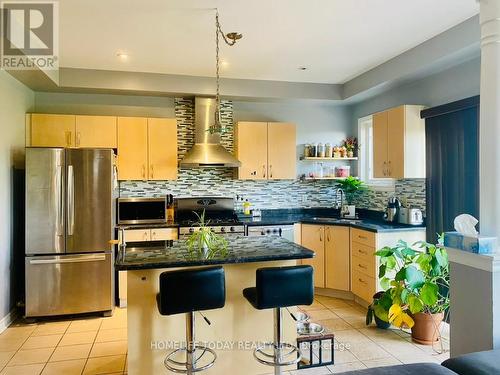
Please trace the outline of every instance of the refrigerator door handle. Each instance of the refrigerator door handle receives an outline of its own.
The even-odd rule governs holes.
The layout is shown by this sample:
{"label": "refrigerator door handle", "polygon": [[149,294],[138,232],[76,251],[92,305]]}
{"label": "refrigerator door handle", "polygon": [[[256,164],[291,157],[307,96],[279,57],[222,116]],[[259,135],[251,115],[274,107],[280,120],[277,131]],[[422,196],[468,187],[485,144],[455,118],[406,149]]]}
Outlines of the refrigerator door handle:
{"label": "refrigerator door handle", "polygon": [[57,227],[56,228],[56,234],[59,236],[64,236],[64,213],[63,206],[64,208],[63,193],[63,185],[62,181],[63,167],[59,165],[56,168],[55,184],[56,188],[55,187],[56,195],[56,216],[57,214],[56,223]]}
{"label": "refrigerator door handle", "polygon": [[67,175],[67,235],[70,236],[74,234],[75,209],[74,206],[75,201],[74,186],[74,175],[73,166],[69,164]]}
{"label": "refrigerator door handle", "polygon": [[87,255],[89,256],[67,257],[52,258],[50,259],[32,259],[29,261],[30,265],[45,264],[51,264],[74,263],[78,263],[89,262],[102,261],[106,260],[106,255]]}

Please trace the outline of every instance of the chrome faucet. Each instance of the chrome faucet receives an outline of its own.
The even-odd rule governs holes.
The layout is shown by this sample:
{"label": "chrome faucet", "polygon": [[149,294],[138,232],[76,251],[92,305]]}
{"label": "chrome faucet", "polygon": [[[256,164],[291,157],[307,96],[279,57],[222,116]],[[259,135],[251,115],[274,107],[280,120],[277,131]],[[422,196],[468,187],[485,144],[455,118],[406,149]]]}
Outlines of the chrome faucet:
{"label": "chrome faucet", "polygon": [[[340,209],[340,218],[343,218],[346,213],[348,212],[347,207],[348,206],[344,205],[344,193],[342,189],[338,188],[336,191],[337,195],[336,206],[337,209]],[[340,203],[339,205],[338,199],[338,195],[340,191]]]}

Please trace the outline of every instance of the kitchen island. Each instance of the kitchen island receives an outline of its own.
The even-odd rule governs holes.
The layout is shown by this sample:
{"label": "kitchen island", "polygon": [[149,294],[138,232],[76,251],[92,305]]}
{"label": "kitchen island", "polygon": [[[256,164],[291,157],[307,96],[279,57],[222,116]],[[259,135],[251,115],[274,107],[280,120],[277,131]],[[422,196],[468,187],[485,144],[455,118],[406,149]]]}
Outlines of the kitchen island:
{"label": "kitchen island", "polygon": [[[207,325],[203,319],[198,319],[196,325],[196,338],[212,347],[217,352],[218,358],[214,366],[203,373],[208,375],[213,374],[258,374],[271,373],[274,369],[256,362],[252,353],[256,343],[273,341],[273,310],[260,311],[253,308],[242,295],[242,289],[255,285],[255,273],[257,268],[295,265],[299,259],[313,258],[314,252],[279,237],[245,237],[235,236],[228,238],[229,243],[227,253],[209,259],[188,249],[186,241],[157,241],[146,243],[129,243],[125,252],[120,252],[116,261],[116,269],[128,271],[127,295],[128,303],[128,374],[150,374],[171,373],[164,368],[163,361],[166,355],[185,341],[185,314],[166,316],[160,315],[156,304],[156,295],[159,290],[159,275],[165,271],[190,267],[201,267],[213,265],[222,265],[225,271],[226,285],[226,303],[225,308],[203,312],[213,324]],[[284,311],[283,328],[285,340],[294,343],[296,338],[295,321]]]}

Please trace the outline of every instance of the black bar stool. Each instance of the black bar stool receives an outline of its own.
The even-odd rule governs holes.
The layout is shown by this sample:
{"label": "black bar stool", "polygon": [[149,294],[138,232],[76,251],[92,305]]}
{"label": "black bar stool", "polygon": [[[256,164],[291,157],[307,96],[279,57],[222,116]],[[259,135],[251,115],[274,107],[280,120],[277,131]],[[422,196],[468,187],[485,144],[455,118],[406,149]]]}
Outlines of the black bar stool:
{"label": "black bar stool", "polygon": [[[260,345],[254,351],[254,356],[259,363],[275,367],[275,374],[281,373],[280,367],[296,364],[300,361],[301,357],[299,349],[294,345],[282,342],[282,308],[291,306],[304,305],[312,305],[314,297],[313,276],[313,268],[310,266],[293,266],[289,267],[279,267],[261,268],[256,271],[256,287],[243,289],[243,296],[258,310],[274,308],[274,342]],[[273,349],[273,355],[265,352]],[[293,356],[296,358],[289,359]]]}
{"label": "black bar stool", "polygon": [[[225,306],[225,279],[224,270],[221,266],[208,268],[189,270],[170,271],[164,272],[160,275],[160,292],[157,296],[158,309],[161,315],[186,314],[186,346],[175,350],[165,358],[164,364],[167,369],[174,372],[192,374],[212,367],[217,357],[215,351],[208,347],[195,342],[195,312],[206,310],[221,308]],[[196,366],[206,353],[212,354],[209,361],[200,367]],[[173,358],[180,352],[186,352],[186,362],[180,362]],[[210,324],[209,320],[205,317],[203,318]]]}

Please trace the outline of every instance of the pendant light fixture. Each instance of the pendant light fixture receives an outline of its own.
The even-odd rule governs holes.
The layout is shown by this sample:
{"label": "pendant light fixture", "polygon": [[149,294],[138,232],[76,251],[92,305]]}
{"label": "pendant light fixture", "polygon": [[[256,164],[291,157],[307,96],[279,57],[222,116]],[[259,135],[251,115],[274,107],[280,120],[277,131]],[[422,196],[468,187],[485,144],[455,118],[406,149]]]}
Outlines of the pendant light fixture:
{"label": "pendant light fixture", "polygon": [[242,38],[242,34],[235,32],[233,32],[226,34],[223,33],[219,20],[219,15],[217,7],[216,10],[215,20],[216,34],[216,99],[215,120],[213,125],[209,127],[210,133],[223,133],[225,129],[221,121],[221,117],[220,90],[220,75],[219,70],[220,70],[219,47],[219,37],[222,36],[222,38],[227,45],[231,46],[235,45],[238,40]]}

